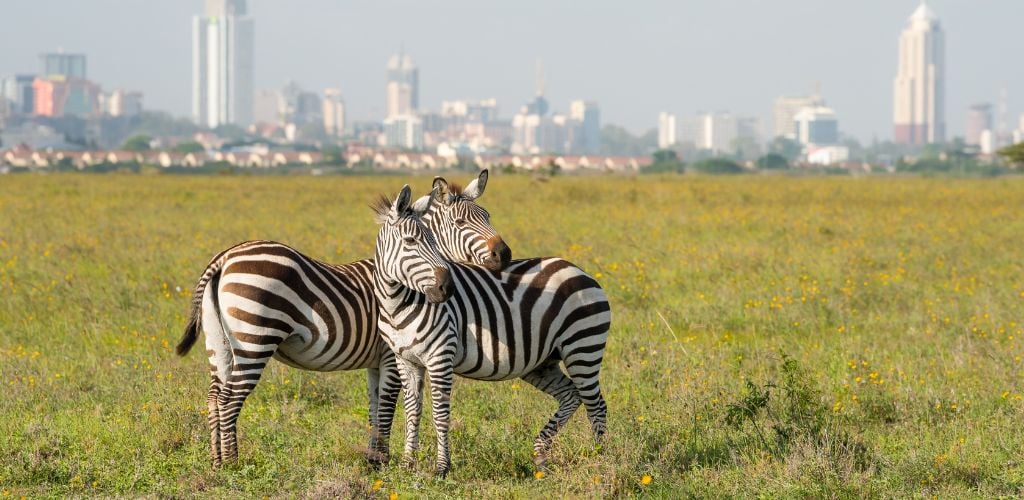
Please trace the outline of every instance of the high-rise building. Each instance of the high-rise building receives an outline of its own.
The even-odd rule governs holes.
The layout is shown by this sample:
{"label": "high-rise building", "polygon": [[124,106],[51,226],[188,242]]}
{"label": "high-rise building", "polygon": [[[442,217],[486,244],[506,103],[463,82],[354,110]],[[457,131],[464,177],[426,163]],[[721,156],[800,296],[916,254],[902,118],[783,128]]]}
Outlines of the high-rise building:
{"label": "high-rise building", "polygon": [[404,148],[416,150],[422,149],[424,144],[423,123],[419,117],[412,115],[399,115],[385,119],[383,123],[385,142],[387,146]]}
{"label": "high-rise building", "polygon": [[911,144],[943,143],[945,136],[945,113],[944,36],[936,14],[923,1],[909,18],[907,27],[900,36],[898,70],[894,82],[894,139],[896,143]]}
{"label": "high-rise building", "polygon": [[817,145],[834,145],[839,143],[838,124],[835,113],[831,108],[820,106],[802,108],[794,117],[795,140],[804,146]]}
{"label": "high-rise building", "polygon": [[143,108],[143,96],[140,92],[117,89],[110,93],[103,95],[103,103],[102,108],[103,112],[110,116],[117,117],[121,116],[128,117],[135,116],[141,113]]}
{"label": "high-rise building", "polygon": [[4,98],[11,108],[12,112],[18,114],[32,114],[34,110],[34,96],[33,83],[36,78],[34,75],[11,75],[3,78],[0,82],[0,97]]}
{"label": "high-rise building", "polygon": [[993,120],[992,105],[988,103],[973,104],[968,110],[965,129],[965,143],[969,145],[981,145],[981,136],[984,131],[993,129]]}
{"label": "high-rise building", "polygon": [[280,124],[282,116],[280,110],[279,97],[278,92],[274,90],[263,89],[255,92],[253,103],[253,114],[252,118],[254,124]]}
{"label": "high-rise building", "polygon": [[41,65],[41,73],[42,77],[59,76],[83,79],[87,78],[86,69],[86,56],[83,54],[75,54],[65,53],[59,50],[58,52],[50,53],[45,53],[40,55]]}
{"label": "high-rise building", "polygon": [[729,113],[703,113],[695,116],[684,118],[679,135],[679,141],[700,150],[708,151],[714,154],[734,153],[739,149],[737,139],[748,139],[756,141],[758,127],[757,120],[735,116]]}
{"label": "high-rise building", "polygon": [[600,132],[600,110],[596,102],[580,100],[570,102],[569,121],[568,125],[571,136],[569,142],[570,152],[578,154],[595,154],[599,152],[601,143]]}
{"label": "high-rise building", "polygon": [[36,78],[33,83],[34,103],[33,113],[40,116],[57,117],[66,116],[91,117],[98,115],[100,111],[99,101],[100,91],[99,87],[88,80],[61,76],[55,76],[47,78]]}
{"label": "high-rise building", "polygon": [[387,79],[386,94],[386,118],[404,115],[415,115],[419,108],[419,90],[418,69],[409,55],[400,53],[392,56],[388,61],[386,75]]}
{"label": "high-rise building", "polygon": [[665,112],[660,112],[658,120],[658,147],[662,149],[669,148],[676,144],[678,137],[676,127],[676,115]]}
{"label": "high-rise building", "polygon": [[791,138],[795,137],[795,123],[794,118],[799,111],[806,107],[812,107],[823,106],[824,102],[819,95],[812,95],[810,96],[781,96],[776,98],[774,103],[773,122],[773,137],[782,137]]}
{"label": "high-rise building", "polygon": [[340,89],[336,88],[329,88],[324,90],[322,110],[324,130],[328,136],[337,137],[342,137],[345,133],[345,106]]}
{"label": "high-rise building", "polygon": [[193,117],[196,123],[212,128],[224,124],[248,125],[252,122],[253,106],[254,37],[253,18],[247,14],[245,0],[205,0],[205,15],[193,17]]}

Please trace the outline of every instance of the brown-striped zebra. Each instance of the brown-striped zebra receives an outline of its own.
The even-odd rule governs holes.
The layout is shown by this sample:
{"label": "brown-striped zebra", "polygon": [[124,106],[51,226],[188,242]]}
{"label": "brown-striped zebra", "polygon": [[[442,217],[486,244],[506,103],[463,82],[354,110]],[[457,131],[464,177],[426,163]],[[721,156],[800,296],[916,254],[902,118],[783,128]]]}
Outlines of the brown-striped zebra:
{"label": "brown-striped zebra", "polygon": [[[406,284],[417,276],[407,274],[398,249],[391,244],[393,230],[385,220],[379,234],[375,257],[378,266],[374,275],[375,290],[380,306],[379,326],[383,336],[396,355],[404,389],[407,432],[403,461],[411,465],[417,447],[424,375],[430,380],[433,418],[437,434],[436,474],[443,476],[450,470],[448,435],[451,390],[454,375],[481,380],[505,380],[519,377],[555,398],[560,406],[534,442],[535,462],[543,468],[553,438],[582,402],[586,407],[595,439],[600,440],[606,430],[607,408],[600,389],[599,372],[611,319],[608,298],[595,279],[568,261],[556,258],[538,258],[512,261],[504,271],[494,271],[478,266],[449,263],[453,296],[441,304]],[[456,199],[462,194],[454,192],[447,199]],[[567,376],[559,366],[564,363]]]}
{"label": "brown-striped zebra", "polygon": [[[252,392],[271,357],[297,368],[321,371],[368,369],[369,416],[371,425],[370,460],[375,462],[388,461],[388,442],[400,381],[394,357],[377,332],[378,309],[372,286],[374,260],[363,260],[339,266],[315,260],[284,244],[270,241],[249,241],[232,247],[215,256],[196,285],[189,322],[176,352],[186,354],[203,330],[211,376],[207,401],[210,432],[211,459],[215,467],[237,459],[237,419],[247,396]],[[438,210],[428,218],[434,225],[447,221],[461,226],[459,231],[438,231],[441,252],[452,260],[466,259],[497,270],[508,263],[508,248],[488,223],[486,212],[467,196],[445,210],[429,196],[418,200],[412,210],[423,216],[427,210]],[[481,194],[488,178],[485,170],[470,185]],[[448,184],[442,179],[435,179],[435,186],[443,187]]]}

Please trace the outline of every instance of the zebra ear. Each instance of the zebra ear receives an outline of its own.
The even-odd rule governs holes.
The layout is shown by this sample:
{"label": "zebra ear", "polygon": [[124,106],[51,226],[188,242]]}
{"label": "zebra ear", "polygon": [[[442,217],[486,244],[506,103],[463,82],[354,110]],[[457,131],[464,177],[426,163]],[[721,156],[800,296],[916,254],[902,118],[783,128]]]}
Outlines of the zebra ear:
{"label": "zebra ear", "polygon": [[408,211],[411,199],[411,188],[407,183],[397,196],[392,205],[391,211],[389,215],[389,222],[393,223],[396,222],[399,216]]}
{"label": "zebra ear", "polygon": [[487,183],[488,177],[488,169],[483,169],[479,174],[478,178],[469,183],[463,193],[466,198],[472,201],[480,197],[483,193]]}
{"label": "zebra ear", "polygon": [[411,210],[421,217],[430,210],[432,204],[437,198],[438,189],[435,187],[429,194],[421,197],[411,205]]}
{"label": "zebra ear", "polygon": [[449,186],[447,180],[442,177],[438,176],[433,179],[433,192],[444,204],[449,204],[453,201],[450,192]]}

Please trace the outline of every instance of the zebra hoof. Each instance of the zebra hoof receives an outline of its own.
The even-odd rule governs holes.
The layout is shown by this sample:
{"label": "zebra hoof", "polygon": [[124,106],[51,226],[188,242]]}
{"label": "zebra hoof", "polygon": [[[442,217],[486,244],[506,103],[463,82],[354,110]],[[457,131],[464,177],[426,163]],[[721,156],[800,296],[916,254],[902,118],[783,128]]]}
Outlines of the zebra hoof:
{"label": "zebra hoof", "polygon": [[438,467],[435,472],[435,476],[436,478],[441,480],[445,479],[447,475],[450,471],[450,467],[446,467],[442,468]]}
{"label": "zebra hoof", "polygon": [[369,451],[367,457],[367,463],[374,469],[379,469],[386,465],[389,461],[389,457],[387,453],[378,451]]}
{"label": "zebra hoof", "polygon": [[415,468],[416,462],[415,458],[407,455],[403,457],[401,464],[403,468],[410,469],[410,470]]}

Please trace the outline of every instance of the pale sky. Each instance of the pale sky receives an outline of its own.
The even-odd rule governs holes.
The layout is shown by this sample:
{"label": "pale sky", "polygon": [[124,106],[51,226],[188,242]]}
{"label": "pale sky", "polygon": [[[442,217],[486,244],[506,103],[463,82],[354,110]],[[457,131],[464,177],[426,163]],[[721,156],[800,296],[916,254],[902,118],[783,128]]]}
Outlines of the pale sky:
{"label": "pale sky", "polygon": [[[763,131],[770,134],[772,101],[778,95],[808,93],[818,81],[828,104],[836,110],[841,131],[865,141],[891,138],[892,82],[896,68],[898,36],[919,0],[678,0],[674,1],[448,0],[248,0],[256,31],[256,89],[277,88],[292,78],[307,89],[341,86],[352,120],[381,118],[384,105],[384,69],[388,56],[403,46],[420,68],[421,108],[438,109],[442,100],[496,97],[503,117],[509,117],[533,94],[535,60],[544,59],[548,98],[555,110],[567,111],[570,99],[595,99],[601,106],[603,123],[618,123],[637,133],[655,127],[660,110],[685,115],[701,110],[724,111],[761,117]],[[119,87],[144,91],[146,107],[185,116],[190,113],[191,16],[202,11],[203,0],[4,0],[0,10],[0,74],[38,72],[38,54],[58,48],[88,54],[89,77],[107,89]],[[951,134],[962,134],[967,107],[973,102],[997,102],[1000,87],[1009,89],[1010,130],[1024,109],[1024,38],[1020,31],[1024,0],[929,0],[947,34],[947,123]]]}

